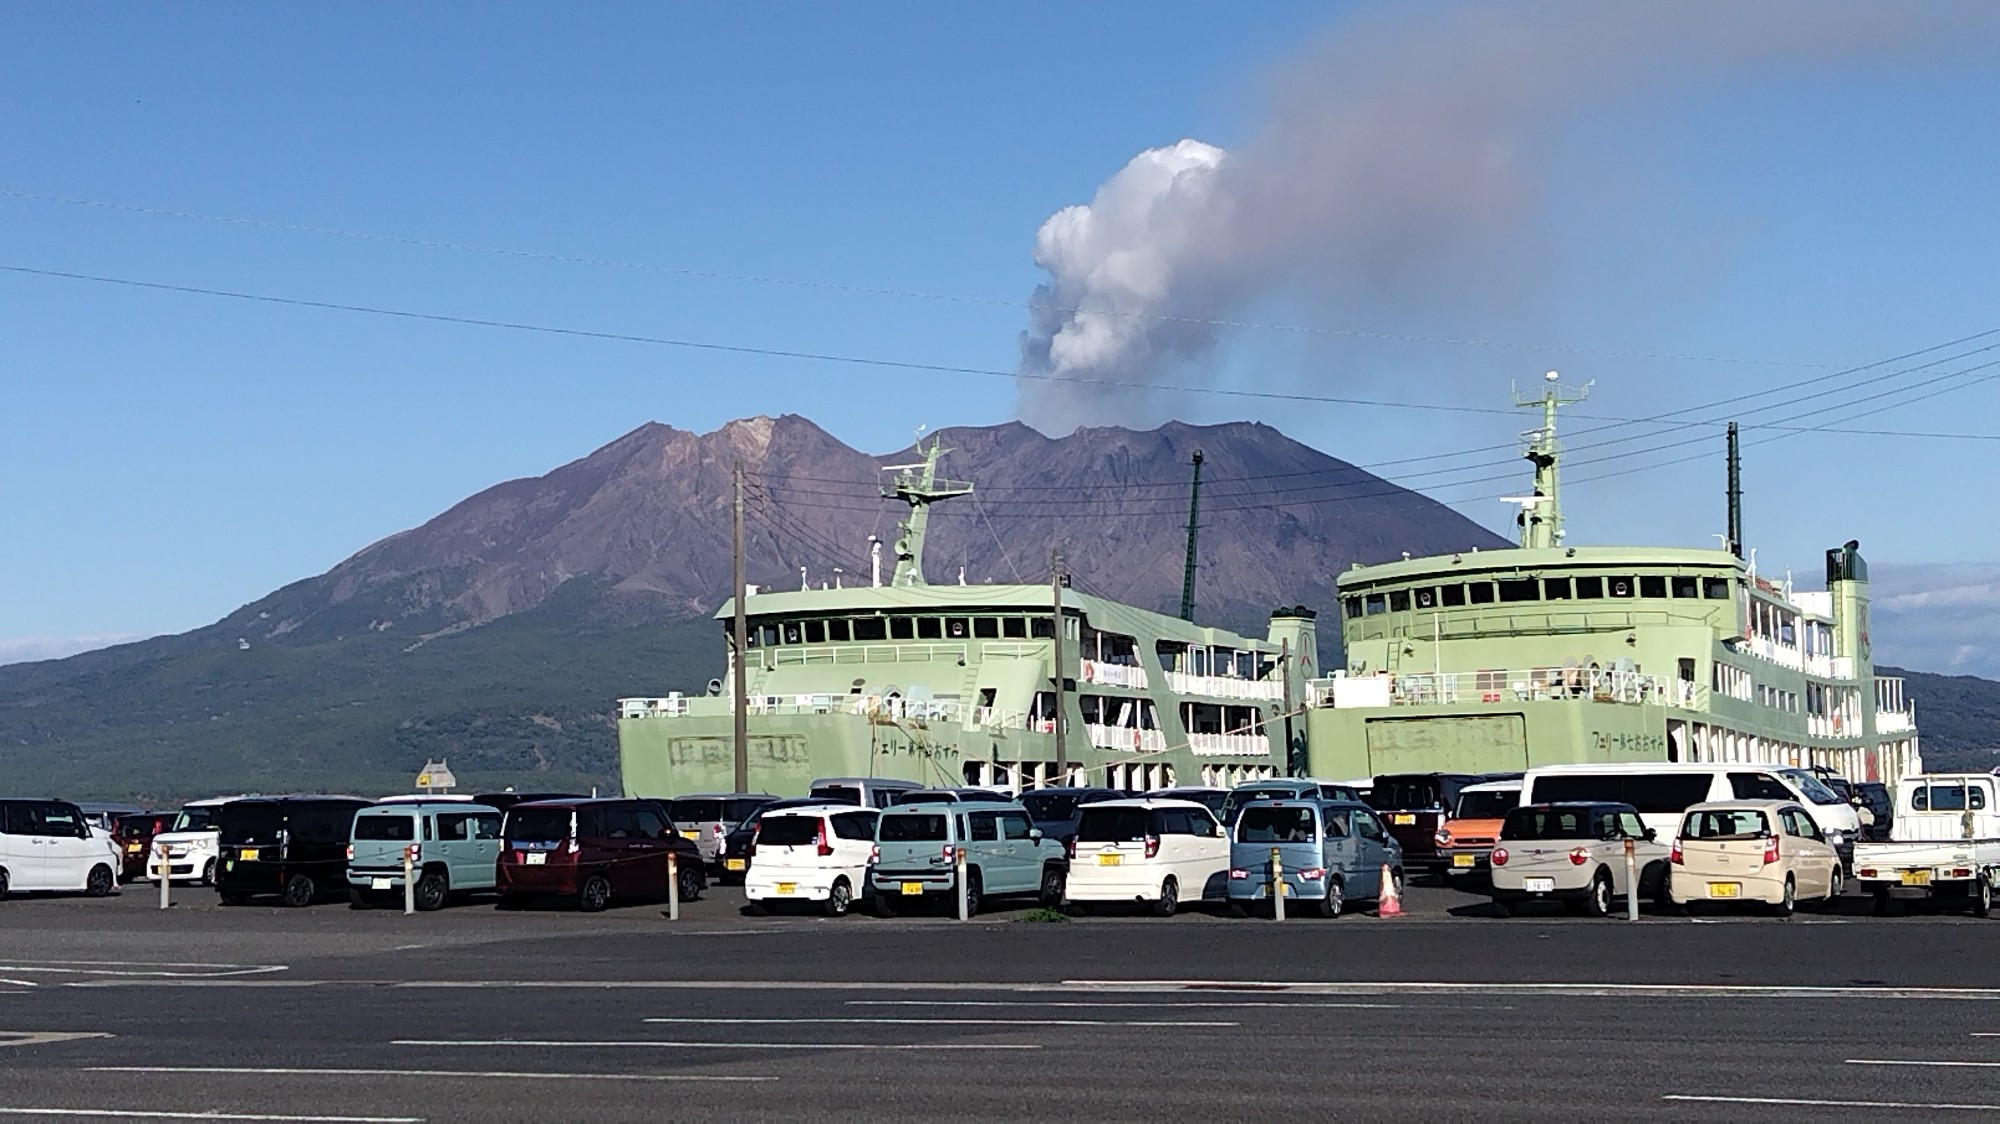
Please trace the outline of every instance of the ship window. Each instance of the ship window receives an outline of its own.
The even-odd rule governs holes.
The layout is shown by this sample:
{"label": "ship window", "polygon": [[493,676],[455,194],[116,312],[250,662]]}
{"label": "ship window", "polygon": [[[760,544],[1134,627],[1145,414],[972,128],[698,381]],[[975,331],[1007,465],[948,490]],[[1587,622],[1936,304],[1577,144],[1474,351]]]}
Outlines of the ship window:
{"label": "ship window", "polygon": [[905,617],[891,617],[889,621],[891,638],[900,640],[913,639],[915,634],[915,622],[913,618]]}
{"label": "ship window", "polygon": [[1570,578],[1558,578],[1556,579],[1545,579],[1543,583],[1543,595],[1545,600],[1566,600],[1571,598]]}
{"label": "ship window", "polygon": [[806,643],[824,643],[826,639],[826,627],[824,621],[806,621],[803,626],[804,632],[804,639]]}
{"label": "ship window", "polygon": [[774,623],[761,626],[757,631],[761,634],[761,646],[769,647],[779,644],[779,629]]}
{"label": "ship window", "polygon": [[1002,635],[1008,638],[1026,638],[1028,634],[1028,622],[1026,618],[1018,617],[1007,617],[1001,619]]}
{"label": "ship window", "polygon": [[801,643],[801,628],[799,622],[787,622],[782,625],[783,642],[787,644],[796,644]]}
{"label": "ship window", "polygon": [[1576,599],[1601,599],[1604,595],[1604,583],[1601,577],[1592,576],[1574,578],[1574,590]]}
{"label": "ship window", "polygon": [[1410,596],[1408,591],[1399,590],[1389,593],[1389,610],[1396,612],[1404,612],[1410,609]]}
{"label": "ship window", "polygon": [[[761,634],[759,628],[751,627],[746,630],[745,638],[747,647],[756,648],[761,646]],[[725,623],[724,630],[725,637],[733,637],[733,628]]]}
{"label": "ship window", "polygon": [[1418,609],[1431,609],[1437,606],[1437,591],[1432,588],[1423,588],[1414,591],[1415,604]]}
{"label": "ship window", "polygon": [[1348,597],[1343,600],[1345,615],[1349,618],[1356,618],[1362,615],[1362,605],[1359,597]]}
{"label": "ship window", "polygon": [[1666,580],[1664,576],[1653,575],[1639,577],[1639,589],[1641,597],[1650,598],[1663,598],[1667,596]]}
{"label": "ship window", "polygon": [[1029,619],[1032,637],[1039,639],[1052,639],[1054,635],[1053,618],[1036,616]]}
{"label": "ship window", "polygon": [[997,638],[999,634],[999,619],[990,617],[979,617],[972,620],[973,637],[983,639]]}
{"label": "ship window", "polygon": [[1498,582],[1500,601],[1509,603],[1533,601],[1538,599],[1538,583],[1533,579],[1506,579]]}
{"label": "ship window", "polygon": [[942,625],[939,618],[931,617],[918,617],[916,621],[916,634],[918,639],[942,639]]}
{"label": "ship window", "polygon": [[1723,600],[1729,599],[1729,581],[1725,578],[1709,577],[1702,580],[1704,596],[1708,599]]}
{"label": "ship window", "polygon": [[844,642],[850,640],[850,626],[848,620],[843,618],[830,620],[826,623],[829,640],[835,642]]}
{"label": "ship window", "polygon": [[1489,604],[1494,602],[1495,598],[1493,582],[1474,582],[1466,585],[1466,591],[1471,604]]}
{"label": "ship window", "polygon": [[969,635],[969,623],[966,618],[954,617],[945,619],[945,630],[947,638],[956,639],[966,639]]}
{"label": "ship window", "polygon": [[1453,606],[1463,606],[1466,602],[1465,588],[1460,585],[1453,584],[1440,587],[1439,591],[1441,604],[1448,607]]}
{"label": "ship window", "polygon": [[1606,579],[1610,598],[1629,599],[1635,595],[1635,583],[1631,577],[1618,576]]}
{"label": "ship window", "polygon": [[1671,581],[1672,595],[1677,598],[1694,598],[1698,597],[1697,586],[1697,579],[1692,576],[1674,576]]}
{"label": "ship window", "polygon": [[864,617],[853,620],[853,638],[858,641],[879,641],[887,639],[887,619],[882,617]]}
{"label": "ship window", "polygon": [[[1156,655],[1163,671],[1172,672],[1179,670],[1181,661],[1186,653],[1185,645],[1176,641],[1162,640],[1155,643]],[[1349,605],[1356,604],[1355,599],[1348,598]]]}
{"label": "ship window", "polygon": [[1386,611],[1386,597],[1382,594],[1372,594],[1367,596],[1364,603],[1365,607],[1365,615],[1377,615]]}

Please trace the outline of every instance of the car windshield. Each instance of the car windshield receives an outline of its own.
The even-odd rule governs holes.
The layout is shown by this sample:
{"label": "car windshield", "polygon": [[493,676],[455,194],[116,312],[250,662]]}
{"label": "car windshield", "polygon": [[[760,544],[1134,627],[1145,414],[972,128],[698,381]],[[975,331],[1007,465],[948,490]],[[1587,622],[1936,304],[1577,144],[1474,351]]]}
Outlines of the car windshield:
{"label": "car windshield", "polygon": [[849,785],[823,785],[813,787],[810,791],[811,797],[857,805],[863,804],[862,790],[859,786]]}
{"label": "car windshield", "polygon": [[1690,839],[1718,840],[1751,839],[1765,837],[1770,833],[1763,811],[1751,809],[1691,811],[1683,822],[1681,836]]}
{"label": "car windshield", "polygon": [[903,813],[882,815],[878,827],[878,838],[884,842],[925,842],[942,841],[946,839],[946,816],[942,814]]}
{"label": "car windshield", "polygon": [[1378,777],[1366,797],[1367,804],[1379,811],[1405,811],[1437,808],[1441,805],[1441,786],[1433,778]]}
{"label": "car windshield", "polygon": [[537,808],[533,807],[518,807],[507,814],[505,833],[506,839],[511,842],[540,843],[560,842],[568,838],[571,830],[572,813],[568,807]]}
{"label": "car windshield", "polygon": [[822,820],[816,815],[777,815],[760,819],[757,841],[760,846],[791,846],[817,843],[820,837]]}
{"label": "car windshield", "polygon": [[124,839],[141,839],[152,835],[156,819],[152,815],[123,817],[117,821],[115,836]]}
{"label": "car windshield", "polygon": [[1802,769],[1787,769],[1779,771],[1781,776],[1792,782],[1799,791],[1812,803],[1819,805],[1833,805],[1845,803],[1844,799],[1829,788],[1810,772]]}
{"label": "car windshield", "polygon": [[215,830],[218,808],[211,806],[188,808],[181,811],[176,818],[171,830],[178,832]]}
{"label": "car windshield", "polygon": [[1077,837],[1078,843],[1125,842],[1142,841],[1149,833],[1150,817],[1146,809],[1130,807],[1101,807],[1086,807],[1082,810]]}
{"label": "car windshield", "polygon": [[1251,805],[1243,811],[1237,830],[1237,841],[1243,843],[1284,843],[1313,842],[1317,840],[1316,818],[1310,808]]}
{"label": "car windshield", "polygon": [[1519,789],[1488,791],[1465,790],[1460,793],[1453,816],[1462,819],[1500,819],[1519,805]]}
{"label": "car windshield", "polygon": [[353,827],[353,839],[358,840],[383,841],[411,841],[414,837],[414,819],[410,815],[357,815]]}
{"label": "car windshield", "polygon": [[1033,819],[1040,821],[1066,820],[1075,816],[1080,802],[1080,795],[1075,793],[1031,792],[1023,795],[1019,800]]}
{"label": "car windshield", "polygon": [[1518,808],[1507,815],[1499,838],[1506,841],[1567,840],[1588,838],[1589,810],[1580,808]]}
{"label": "car windshield", "polygon": [[244,802],[225,807],[219,826],[221,841],[225,843],[274,842],[283,824],[283,812],[277,804]]}
{"label": "car windshield", "polygon": [[677,823],[695,823],[718,822],[724,819],[724,802],[720,799],[710,798],[675,799],[668,804],[670,818]]}

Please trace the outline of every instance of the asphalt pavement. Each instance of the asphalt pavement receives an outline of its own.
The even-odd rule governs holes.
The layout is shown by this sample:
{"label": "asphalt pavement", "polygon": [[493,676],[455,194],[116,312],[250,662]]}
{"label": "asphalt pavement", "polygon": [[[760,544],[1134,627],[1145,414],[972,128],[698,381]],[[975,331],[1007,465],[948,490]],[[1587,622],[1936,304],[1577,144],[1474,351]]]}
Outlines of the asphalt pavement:
{"label": "asphalt pavement", "polygon": [[962,924],[945,917],[744,916],[738,891],[714,890],[672,923],[651,903],[586,916],[561,907],[502,913],[478,902],[431,914],[219,905],[211,893],[186,889],[165,912],[143,887],[110,899],[38,898],[0,902],[0,1117],[28,1119],[213,1119],[382,1122],[812,1118],[1236,1119],[1267,1110],[1360,1118],[1846,1118],[2000,1111],[1999,972],[1986,952],[2000,924],[1951,914],[1870,917],[1861,902],[1827,913],[1591,920],[1560,913],[1504,920],[1471,895],[1418,886],[1401,918],[1258,920],[1116,916],[1053,920],[1032,909],[1002,910]]}

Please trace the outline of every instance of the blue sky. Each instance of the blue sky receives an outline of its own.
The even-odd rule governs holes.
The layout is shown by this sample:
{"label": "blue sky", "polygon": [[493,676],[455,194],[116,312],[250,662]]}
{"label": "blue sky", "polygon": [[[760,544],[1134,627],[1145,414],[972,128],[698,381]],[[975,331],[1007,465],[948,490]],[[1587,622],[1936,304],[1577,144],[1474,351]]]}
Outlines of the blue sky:
{"label": "blue sky", "polygon": [[[594,330],[1011,371],[1018,361],[1037,228],[1148,148],[1192,137],[1232,150],[1264,129],[1274,77],[1371,8],[1102,3],[1091,5],[768,7],[452,5],[388,8],[11,6],[0,10],[0,265]],[[0,563],[0,659],[67,641],[194,628],[503,479],[547,471],[650,419],[700,431],[751,413],[801,412],[862,449],[898,448],[916,425],[997,423],[1015,415],[1016,387],[1006,378],[928,376],[374,317],[0,272],[0,474],[12,533]],[[1469,258],[1462,284],[1331,300],[1310,286],[1277,287],[1220,317],[1483,342],[1469,345],[1250,329],[1226,332],[1201,367],[1164,378],[1436,405],[1495,405],[1550,365],[1598,383],[1586,412],[1621,418],[1698,405],[2000,327],[2000,146],[2000,52],[1927,48],[1718,72],[1545,116],[1524,138],[1545,188],[1516,227]],[[1995,443],[1812,433],[1761,446],[1753,433],[1748,474],[1751,537],[1768,563],[1812,573],[1820,547],[1858,536],[1878,563],[1985,564],[2000,535],[1963,500],[2000,486]],[[1526,421],[1509,417],[1185,396],[1165,407],[1194,422],[1253,417],[1362,465],[1507,442]],[[1719,437],[1714,460],[1594,481],[1579,467],[1569,513],[1574,541],[1707,543],[1721,516]],[[2000,434],[2000,379],[1852,423],[1870,428]],[[1495,527],[1509,486],[1446,473],[1409,480]],[[311,227],[649,266],[587,264],[288,230]],[[261,221],[229,223],[124,208]]]}

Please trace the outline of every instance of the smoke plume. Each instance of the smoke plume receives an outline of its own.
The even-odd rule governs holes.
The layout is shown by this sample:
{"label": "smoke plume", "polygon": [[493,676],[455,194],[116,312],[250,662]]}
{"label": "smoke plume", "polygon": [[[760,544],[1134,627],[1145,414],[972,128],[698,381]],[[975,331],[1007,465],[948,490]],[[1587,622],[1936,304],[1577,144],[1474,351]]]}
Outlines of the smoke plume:
{"label": "smoke plume", "polygon": [[[1534,219],[1556,174],[1537,158],[1551,136],[1578,118],[1639,99],[1694,92],[1740,74],[1892,57],[1915,47],[1992,38],[1993,22],[1981,8],[1840,3],[1735,5],[1722,3],[1411,6],[1384,3],[1345,19],[1274,77],[1269,108],[1255,132],[1232,152],[1191,139],[1141,152],[1100,186],[1089,203],[1067,207],[1047,219],[1036,236],[1035,260],[1050,276],[1034,293],[1029,327],[1021,336],[1020,417],[1045,432],[1066,433],[1079,424],[1155,422],[1176,405],[1172,396],[1133,384],[1211,382],[1221,325],[1278,294],[1306,294],[1316,312],[1335,320],[1358,304],[1400,300],[1443,314],[1476,315],[1499,296],[1458,293],[1462,307],[1440,306],[1436,285],[1472,256],[1506,244]],[[1518,271],[1531,290],[1537,262]],[[1508,302],[1534,301],[1509,285]]]}

